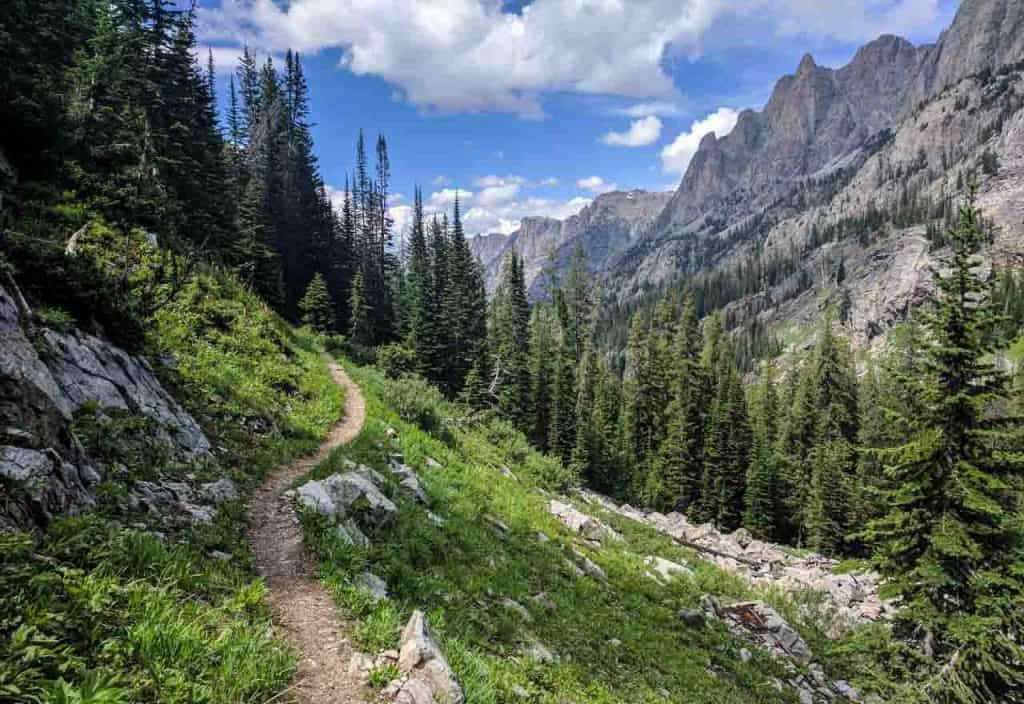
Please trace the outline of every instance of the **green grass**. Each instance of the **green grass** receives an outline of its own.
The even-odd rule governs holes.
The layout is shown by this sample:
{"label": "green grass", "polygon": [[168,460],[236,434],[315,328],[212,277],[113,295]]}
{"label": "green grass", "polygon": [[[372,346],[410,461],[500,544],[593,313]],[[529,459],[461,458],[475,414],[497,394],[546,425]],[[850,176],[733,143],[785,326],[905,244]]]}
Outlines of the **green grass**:
{"label": "green grass", "polygon": [[[255,577],[245,534],[242,502],[222,504],[212,525],[188,526],[128,507],[128,486],[133,479],[207,481],[230,476],[243,491],[256,485],[269,469],[317,446],[343,409],[342,391],[331,381],[316,335],[291,328],[231,277],[207,269],[193,276],[179,296],[146,323],[144,346],[164,383],[202,425],[215,449],[212,459],[184,462],[155,439],[151,420],[84,407],[72,427],[77,438],[108,471],[98,491],[98,509],[87,516],[58,519],[43,536],[0,535],[0,701],[91,704],[133,702],[228,704],[265,702],[286,689],[294,672],[294,654],[272,637],[263,581]],[[214,551],[231,555],[227,561],[212,558]]]}
{"label": "green grass", "polygon": [[[414,607],[424,610],[442,639],[444,649],[471,703],[482,704],[515,701],[545,702],[795,702],[792,692],[780,693],[773,680],[785,676],[782,665],[758,651],[750,663],[741,662],[739,651],[745,644],[716,622],[701,630],[688,629],[676,616],[681,607],[696,608],[703,593],[739,598],[765,596],[786,606],[785,614],[801,627],[800,604],[778,594],[758,595],[742,579],[718,569],[649,528],[612,516],[601,516],[624,534],[625,542],[594,550],[578,543],[545,509],[549,490],[563,488],[572,477],[535,452],[501,424],[465,425],[454,421],[460,410],[422,389],[407,399],[407,381],[392,382],[375,370],[354,368],[349,371],[367,396],[369,421],[355,443],[336,452],[314,472],[321,477],[340,470],[344,458],[366,463],[386,475],[386,455],[398,451],[418,471],[444,526],[435,526],[425,510],[391,485],[385,491],[401,506],[395,524],[374,536],[369,550],[356,550],[338,541],[320,519],[304,516],[306,539],[320,558],[323,578],[340,605],[359,621],[356,644],[370,653],[395,646],[401,627]],[[647,576],[641,560],[650,553],[688,563],[695,571],[695,579],[678,578],[665,585]],[[375,605],[356,585],[355,576],[367,569],[387,580],[392,598]],[[575,576],[566,563],[574,546],[605,570],[609,584]],[[543,644],[558,660],[545,664],[534,662],[525,654],[535,642]],[[528,619],[502,604],[511,598],[527,608]],[[497,467],[507,465],[520,481],[502,476]],[[395,444],[385,436],[388,426],[399,431]],[[442,468],[428,468],[427,456],[441,462]],[[509,527],[507,536],[495,525],[496,520]],[[551,540],[538,540],[541,531]]]}

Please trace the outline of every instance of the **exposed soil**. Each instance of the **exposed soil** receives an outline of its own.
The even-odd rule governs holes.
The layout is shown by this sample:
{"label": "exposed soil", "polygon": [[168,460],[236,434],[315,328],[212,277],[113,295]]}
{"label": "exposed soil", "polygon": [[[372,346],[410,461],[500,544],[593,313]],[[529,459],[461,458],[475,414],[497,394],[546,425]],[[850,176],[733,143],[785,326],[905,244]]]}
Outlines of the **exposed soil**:
{"label": "exposed soil", "polygon": [[365,689],[361,682],[347,673],[352,649],[346,636],[350,626],[338,613],[330,596],[317,579],[315,564],[303,547],[300,525],[291,504],[282,495],[296,480],[306,475],[335,449],[353,440],[361,430],[365,419],[365,401],[358,387],[338,364],[331,359],[329,366],[333,380],[345,390],[345,414],[315,453],[278,468],[253,495],[247,507],[249,534],[258,573],[266,578],[269,590],[268,599],[278,631],[300,654],[295,681],[285,695],[300,704],[347,704],[366,701]]}

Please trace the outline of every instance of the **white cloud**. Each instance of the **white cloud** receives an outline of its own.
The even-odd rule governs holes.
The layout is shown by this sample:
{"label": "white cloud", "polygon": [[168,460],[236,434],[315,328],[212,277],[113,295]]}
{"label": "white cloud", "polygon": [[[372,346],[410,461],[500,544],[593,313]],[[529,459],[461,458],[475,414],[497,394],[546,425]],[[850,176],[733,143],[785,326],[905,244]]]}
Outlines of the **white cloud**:
{"label": "white cloud", "polygon": [[703,137],[709,133],[714,132],[719,139],[732,131],[737,121],[739,113],[731,108],[722,107],[703,118],[692,123],[689,131],[681,133],[674,139],[672,143],[663,148],[660,155],[663,171],[671,173],[685,174],[691,160],[696,152]]}
{"label": "white cloud", "polygon": [[453,205],[457,196],[461,205],[471,200],[474,196],[474,192],[461,189],[444,188],[431,194],[428,203],[435,208],[445,208]]}
{"label": "white cloud", "polygon": [[601,139],[604,144],[612,146],[637,147],[650,145],[657,141],[660,137],[663,125],[661,120],[656,116],[650,115],[634,121],[626,132],[616,132],[612,131],[605,134]]}
{"label": "white cloud", "polygon": [[432,181],[432,185],[439,187],[443,187],[449,185],[451,181],[447,176],[443,175],[437,175]]}
{"label": "white cloud", "polygon": [[579,188],[587,190],[595,194],[603,194],[617,189],[617,184],[605,182],[600,176],[592,176],[576,181]]}
{"label": "white cloud", "polygon": [[550,177],[545,179],[544,179],[533,185],[535,187],[554,187],[559,185],[560,183],[559,179],[554,177]]}
{"label": "white cloud", "polygon": [[798,35],[814,39],[864,40],[885,31],[904,34],[924,27],[933,28],[939,15],[939,0],[748,0],[742,3],[713,0],[535,0],[518,13],[505,12],[497,0],[224,0],[216,7],[199,9],[199,29],[204,42],[220,45],[245,43],[278,52],[290,47],[305,53],[338,47],[345,52],[341,67],[357,75],[374,75],[390,82],[404,99],[422,108],[449,111],[502,111],[533,118],[543,116],[542,95],[557,91],[626,97],[641,100],[671,101],[678,96],[665,59],[668,55],[698,56],[711,29],[737,18],[756,21],[760,40],[767,43]]}
{"label": "white cloud", "polygon": [[[529,216],[544,216],[564,219],[576,213],[592,201],[588,198],[577,197],[567,200],[550,199],[532,196],[526,197],[523,190],[534,185],[524,177],[517,175],[491,175],[480,176],[472,182],[477,190],[457,189],[459,200],[463,208],[462,212],[464,228],[468,235],[473,235],[500,232],[508,234],[518,229],[522,218]],[[455,188],[444,188],[430,194],[424,205],[424,211],[428,216],[451,211],[456,192]],[[407,226],[411,221],[411,207],[403,205],[392,207],[391,213],[399,232],[399,225]],[[546,179],[549,186],[552,179]]]}
{"label": "white cloud", "polygon": [[639,118],[652,115],[657,116],[671,117],[683,114],[683,109],[678,103],[670,101],[656,101],[639,103],[613,110],[614,114],[635,118]]}

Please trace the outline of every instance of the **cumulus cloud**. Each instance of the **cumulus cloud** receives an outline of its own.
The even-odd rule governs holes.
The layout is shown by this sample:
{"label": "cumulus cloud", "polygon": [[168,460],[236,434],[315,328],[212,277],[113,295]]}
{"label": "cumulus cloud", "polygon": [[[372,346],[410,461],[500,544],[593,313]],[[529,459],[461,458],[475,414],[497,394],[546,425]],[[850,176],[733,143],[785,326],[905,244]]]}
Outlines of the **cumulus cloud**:
{"label": "cumulus cloud", "polygon": [[660,155],[663,170],[668,173],[676,173],[684,175],[699,146],[701,140],[708,134],[713,132],[720,138],[731,132],[737,121],[739,113],[731,108],[722,107],[702,119],[693,122],[689,130],[681,133],[668,145],[663,148]]}
{"label": "cumulus cloud", "polygon": [[605,134],[601,139],[604,144],[612,146],[635,147],[645,146],[655,143],[660,137],[663,125],[661,120],[656,116],[651,115],[632,122],[628,130],[624,132],[616,132],[612,131]]}
{"label": "cumulus cloud", "polygon": [[[588,198],[578,197],[567,200],[540,197],[535,195],[527,196],[523,193],[524,189],[553,184],[554,179],[547,179],[534,183],[519,175],[492,175],[475,178],[472,183],[476,190],[445,188],[433,192],[425,199],[424,212],[429,217],[435,214],[450,213],[457,193],[462,210],[462,218],[465,231],[469,236],[497,232],[509,234],[518,229],[523,218],[530,216],[544,216],[564,219],[576,213],[592,201]],[[411,225],[412,209],[409,205],[394,205],[389,211],[394,222],[396,233],[406,232]]]}
{"label": "cumulus cloud", "polygon": [[391,83],[401,97],[422,108],[449,111],[502,111],[533,118],[543,116],[542,95],[557,91],[621,96],[643,100],[671,101],[678,96],[664,59],[672,55],[699,56],[704,39],[714,27],[733,18],[756,18],[768,38],[800,35],[853,41],[872,37],[884,31],[902,33],[935,24],[939,0],[749,0],[743,3],[711,0],[535,0],[518,13],[506,12],[497,0],[290,0],[222,0],[220,7],[200,8],[199,27],[203,41],[220,46],[248,44],[278,53],[289,47],[305,53],[336,47],[344,51],[341,67],[357,75],[374,75]]}
{"label": "cumulus cloud", "polygon": [[601,194],[613,191],[617,189],[617,184],[605,182],[603,178],[595,175],[590,177],[584,178],[577,181],[577,186],[582,189],[589,191],[595,194]]}

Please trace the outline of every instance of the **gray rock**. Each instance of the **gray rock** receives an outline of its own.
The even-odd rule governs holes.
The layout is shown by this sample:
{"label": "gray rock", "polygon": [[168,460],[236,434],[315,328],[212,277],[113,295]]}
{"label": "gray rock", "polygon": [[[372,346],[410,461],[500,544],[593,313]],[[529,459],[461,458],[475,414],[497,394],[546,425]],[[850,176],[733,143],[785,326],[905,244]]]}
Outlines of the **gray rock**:
{"label": "gray rock", "polygon": [[207,506],[201,506],[185,502],[179,503],[182,511],[186,514],[193,525],[208,525],[213,523],[216,513],[214,508]]}
{"label": "gray rock", "polygon": [[356,577],[356,585],[368,592],[374,602],[379,602],[388,598],[388,588],[387,584],[383,579],[372,573],[368,572],[364,572]]}
{"label": "gray rock", "polygon": [[46,358],[48,368],[64,399],[63,405],[73,411],[90,401],[104,408],[114,408],[144,415],[154,419],[165,438],[189,455],[204,455],[209,453],[211,446],[198,424],[170,395],[157,380],[145,359],[129,355],[118,347],[94,337],[75,332],[63,333],[47,330],[43,336],[52,352]]}
{"label": "gray rock", "polygon": [[794,629],[769,605],[760,601],[734,603],[720,608],[719,612],[722,617],[728,620],[738,628],[748,631],[762,642],[769,649],[802,662],[809,662],[812,657],[810,650],[798,632]]}
{"label": "gray rock", "polygon": [[693,571],[687,566],[667,560],[658,556],[650,555],[645,558],[644,562],[650,570],[649,574],[664,581],[668,581],[677,576],[688,577],[694,577]]}
{"label": "gray rock", "polygon": [[297,494],[301,504],[331,519],[350,518],[356,521],[359,526],[373,530],[379,529],[391,522],[397,513],[397,508],[364,473],[354,471],[343,474],[335,474],[323,480],[309,482],[299,487]]}
{"label": "gray rock", "polygon": [[531,661],[540,664],[548,664],[556,662],[557,658],[543,643],[536,641],[530,644],[524,651],[524,655]]}
{"label": "gray rock", "polygon": [[335,525],[335,535],[343,541],[351,545],[361,548],[369,548],[371,545],[371,541],[352,520],[345,520]]}
{"label": "gray rock", "polygon": [[532,616],[524,606],[515,600],[506,597],[501,600],[501,605],[507,610],[514,612],[525,622],[532,622]]}
{"label": "gray rock", "polygon": [[608,579],[603,569],[581,552],[573,549],[573,552],[576,557],[580,567],[585,574],[603,583],[607,583]]}
{"label": "gray rock", "polygon": [[438,461],[429,456],[425,458],[424,462],[427,467],[433,469],[440,469],[442,466]]}
{"label": "gray rock", "polygon": [[399,670],[407,674],[408,678],[396,695],[395,701],[413,704],[463,704],[464,694],[428,625],[425,615],[419,611],[414,611],[401,636],[398,663]]}
{"label": "gray rock", "polygon": [[739,651],[739,655],[740,659],[743,663],[748,663],[752,660],[753,656],[749,649],[745,648],[741,648]]}
{"label": "gray rock", "polygon": [[227,478],[222,478],[214,482],[203,484],[200,489],[200,493],[204,500],[216,505],[239,500],[240,495],[234,482]]}
{"label": "gray rock", "polygon": [[431,511],[427,511],[427,516],[431,523],[438,527],[443,527],[445,523],[442,517]]}
{"label": "gray rock", "polygon": [[613,530],[598,520],[580,511],[571,505],[553,498],[548,504],[548,511],[571,530],[590,540],[601,542],[611,539],[621,541],[622,537]]}
{"label": "gray rock", "polygon": [[685,608],[681,608],[677,614],[681,622],[689,628],[696,629],[701,629],[705,627],[706,623],[706,616],[702,611]]}
{"label": "gray rock", "polygon": [[44,452],[35,450],[7,446],[0,448],[0,476],[13,481],[30,484],[45,483],[54,470],[54,460]]}
{"label": "gray rock", "polygon": [[413,497],[419,503],[425,505],[429,504],[429,497],[423,488],[417,475],[409,465],[393,463],[389,465],[391,472],[399,478],[399,484],[400,488]]}

